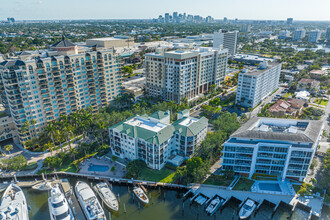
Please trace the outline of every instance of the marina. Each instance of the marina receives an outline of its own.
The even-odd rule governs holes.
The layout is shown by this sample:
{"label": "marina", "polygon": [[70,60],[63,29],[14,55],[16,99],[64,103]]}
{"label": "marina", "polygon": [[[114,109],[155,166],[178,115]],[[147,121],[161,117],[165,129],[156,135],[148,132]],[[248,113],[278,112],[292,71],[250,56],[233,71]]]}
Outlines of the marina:
{"label": "marina", "polygon": [[[274,196],[281,197],[278,195],[266,195],[270,199],[257,200],[252,196],[256,193],[237,191],[227,191],[217,188],[213,191],[205,186],[188,186],[190,187],[163,184],[144,181],[138,181],[119,179],[106,179],[102,177],[81,176],[77,177],[70,174],[58,173],[47,177],[48,181],[53,187],[56,183],[64,194],[68,201],[74,215],[75,219],[86,219],[85,215],[74,191],[74,187],[78,181],[86,182],[93,189],[97,184],[106,182],[118,201],[119,210],[117,212],[108,207],[98,195],[96,197],[102,208],[107,219],[153,219],[156,215],[158,219],[239,219],[239,212],[246,199],[251,197],[257,204],[249,219],[294,219],[303,216],[313,216],[311,209],[302,203],[292,205],[284,201],[274,202]],[[22,189],[26,197],[27,203],[30,208],[29,213],[31,219],[50,219],[49,207],[48,205],[49,191],[42,191],[33,189],[32,186],[43,183],[46,180],[40,180],[40,176],[34,176],[29,178],[18,178],[18,185],[23,186]],[[145,207],[133,191],[134,185],[139,187],[144,192],[150,202]],[[1,181],[0,187],[8,185],[14,178]],[[218,197],[221,203],[216,202]],[[94,191],[96,196],[98,191]],[[282,199],[285,198],[282,194]]]}

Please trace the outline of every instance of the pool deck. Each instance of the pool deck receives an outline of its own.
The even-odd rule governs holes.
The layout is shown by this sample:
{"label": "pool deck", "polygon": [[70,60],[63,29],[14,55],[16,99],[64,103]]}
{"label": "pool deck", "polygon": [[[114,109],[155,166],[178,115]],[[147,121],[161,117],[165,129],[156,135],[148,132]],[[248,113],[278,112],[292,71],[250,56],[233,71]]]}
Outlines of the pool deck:
{"label": "pool deck", "polygon": [[[92,158],[85,161],[80,165],[79,173],[82,174],[97,175],[108,176],[106,177],[122,178],[126,173],[126,167],[121,164],[117,162],[113,162],[110,158],[104,157],[99,159],[95,158]],[[89,171],[88,169],[90,165],[91,164],[95,165],[108,166],[109,168],[108,170],[103,172],[101,171]],[[114,165],[116,171],[112,172],[111,169]]]}
{"label": "pool deck", "polygon": [[320,198],[314,198],[308,199],[294,195],[285,195],[265,193],[245,191],[241,191],[233,190],[223,189],[219,187],[205,186],[198,184],[192,185],[192,190],[196,196],[196,194],[201,193],[211,198],[216,194],[221,196],[226,199],[228,199],[232,196],[244,202],[248,198],[252,199],[259,203],[260,203],[265,199],[277,205],[282,201],[292,205],[294,205],[298,202],[302,203],[312,208],[312,214],[317,215],[315,216],[320,216],[323,202]]}

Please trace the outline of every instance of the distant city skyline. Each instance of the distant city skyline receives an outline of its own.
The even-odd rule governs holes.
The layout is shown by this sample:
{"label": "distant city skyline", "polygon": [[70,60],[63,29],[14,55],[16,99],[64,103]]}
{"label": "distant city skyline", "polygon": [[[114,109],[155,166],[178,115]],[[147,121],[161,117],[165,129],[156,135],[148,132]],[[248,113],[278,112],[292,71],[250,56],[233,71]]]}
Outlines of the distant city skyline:
{"label": "distant city skyline", "polygon": [[7,17],[13,17],[17,20],[25,20],[80,19],[143,19],[156,18],[159,14],[178,12],[184,12],[195,15],[200,15],[204,17],[211,16],[217,19],[221,19],[226,16],[228,19],[269,20],[286,20],[289,16],[295,20],[315,20],[330,21],[330,15],[328,11],[330,4],[330,0],[318,0],[314,1],[304,0],[282,0],[267,2],[263,0],[234,0],[230,1],[218,0],[195,1],[181,0],[172,0],[156,2],[151,0],[144,0],[137,2],[132,0],[120,1],[98,0],[94,1],[80,0],[15,0],[11,1],[5,0],[0,0],[1,5],[0,12],[0,20],[6,20]]}

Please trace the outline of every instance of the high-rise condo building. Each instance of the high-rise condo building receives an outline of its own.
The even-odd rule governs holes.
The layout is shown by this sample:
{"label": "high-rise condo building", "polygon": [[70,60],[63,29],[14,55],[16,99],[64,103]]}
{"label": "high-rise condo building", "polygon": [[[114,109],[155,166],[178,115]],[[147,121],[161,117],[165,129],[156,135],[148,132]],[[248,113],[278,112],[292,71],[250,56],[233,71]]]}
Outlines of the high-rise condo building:
{"label": "high-rise condo building", "polygon": [[149,116],[145,115],[132,117],[109,128],[110,143],[112,154],[124,159],[133,160],[139,159],[145,162],[147,166],[153,169],[162,169],[167,162],[170,162],[179,165],[183,162],[183,160],[191,157],[198,146],[205,138],[207,133],[208,121],[205,117],[199,118],[194,118],[189,116],[189,110],[179,111],[177,121],[171,124],[170,121],[170,111],[165,112],[159,111],[154,113]]}
{"label": "high-rise condo building", "polygon": [[74,44],[64,39],[51,47],[51,50],[44,51],[41,55],[36,51],[21,53],[20,57],[7,60],[0,63],[1,89],[2,100],[6,108],[10,113],[18,132],[26,120],[32,123],[26,135],[20,134],[20,141],[24,141],[37,136],[43,129],[48,122],[58,119],[63,114],[69,114],[88,107],[92,107],[94,113],[105,106],[121,93],[121,82],[120,57],[113,49],[83,48],[79,48]]}
{"label": "high-rise condo building", "polygon": [[330,28],[329,26],[326,30],[326,34],[325,38],[329,43],[330,41]]}
{"label": "high-rise condo building", "polygon": [[260,118],[254,117],[244,124],[236,131],[229,138],[224,144],[222,160],[222,170],[231,170],[251,178],[254,173],[270,175],[275,175],[284,180],[287,178],[302,181],[304,180],[309,169],[310,165],[319,143],[323,126],[322,121],[313,121],[289,119],[269,118]]}
{"label": "high-rise condo building", "polygon": [[279,39],[285,39],[290,37],[291,33],[292,32],[285,30],[283,30],[279,32],[278,40]]}
{"label": "high-rise condo building", "polygon": [[145,60],[146,82],[146,91],[149,96],[158,96],[169,101],[173,100],[177,103],[182,103],[183,100],[191,101],[200,97],[204,93],[210,90],[212,85],[214,85],[216,89],[224,80],[226,71],[228,52],[227,50],[214,49],[208,48],[199,48],[191,50],[162,52],[160,51],[153,53],[146,54]]}
{"label": "high-rise condo building", "polygon": [[292,25],[293,23],[293,18],[287,18],[287,25]]}
{"label": "high-rise condo building", "polygon": [[238,41],[237,42],[238,35],[238,31],[235,31],[231,32],[223,30],[219,30],[219,31],[214,32],[213,44],[213,48],[215,49],[219,49],[221,47],[224,49],[228,49],[228,53],[229,55],[233,55],[235,54],[237,49],[237,45]]}
{"label": "high-rise condo building", "polygon": [[305,37],[306,33],[307,32],[303,29],[298,29],[294,31],[292,40],[294,41],[298,41],[303,38]]}
{"label": "high-rise condo building", "polygon": [[308,34],[308,41],[313,43],[317,43],[321,36],[321,31],[319,30],[311,30],[313,31],[309,31]]}
{"label": "high-rise condo building", "polygon": [[279,81],[280,77],[281,68],[281,64],[273,62],[268,64],[266,60],[265,62],[260,63],[258,68],[254,70],[244,70],[239,74],[238,81],[236,99],[236,104],[249,108],[253,108],[257,105],[270,94],[278,88]]}

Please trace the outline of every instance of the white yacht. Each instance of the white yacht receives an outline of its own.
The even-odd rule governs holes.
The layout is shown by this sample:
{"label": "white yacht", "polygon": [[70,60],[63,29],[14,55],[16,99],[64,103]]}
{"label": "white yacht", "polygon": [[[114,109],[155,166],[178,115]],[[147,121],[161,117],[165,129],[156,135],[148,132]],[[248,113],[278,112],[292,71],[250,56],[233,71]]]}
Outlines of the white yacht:
{"label": "white yacht", "polygon": [[96,196],[88,184],[84,182],[80,181],[79,180],[76,184],[75,189],[76,195],[83,211],[85,215],[88,220],[106,220],[104,212]]}
{"label": "white yacht", "polygon": [[103,182],[96,184],[94,187],[95,190],[98,194],[104,203],[111,209],[115,211],[118,211],[119,207],[118,201],[116,197],[112,191],[110,190],[109,185],[104,182]]}
{"label": "white yacht", "polygon": [[134,187],[133,191],[134,193],[137,197],[142,203],[147,204],[149,203],[149,200],[145,193],[142,189],[143,188],[138,187]]}
{"label": "white yacht", "polygon": [[10,184],[5,191],[2,197],[0,205],[0,220],[28,220],[29,218],[29,213],[27,204],[25,196],[23,192],[20,187],[15,184]]}
{"label": "white yacht", "polygon": [[50,182],[46,181],[42,182],[32,186],[33,189],[43,191],[47,191],[52,189],[52,186]]}
{"label": "white yacht", "polygon": [[51,189],[50,196],[48,199],[48,201],[50,216],[51,220],[59,220],[57,219],[66,220],[74,220],[74,217],[72,211],[68,202],[64,195],[61,191],[57,184]]}
{"label": "white yacht", "polygon": [[221,198],[218,196],[216,196],[208,205],[205,210],[207,214],[211,215],[215,212],[218,207],[222,205],[225,200]]}
{"label": "white yacht", "polygon": [[249,199],[248,198],[241,208],[239,212],[239,215],[240,219],[245,219],[249,217],[250,217],[250,216],[255,209],[256,208],[256,204],[253,200]]}

